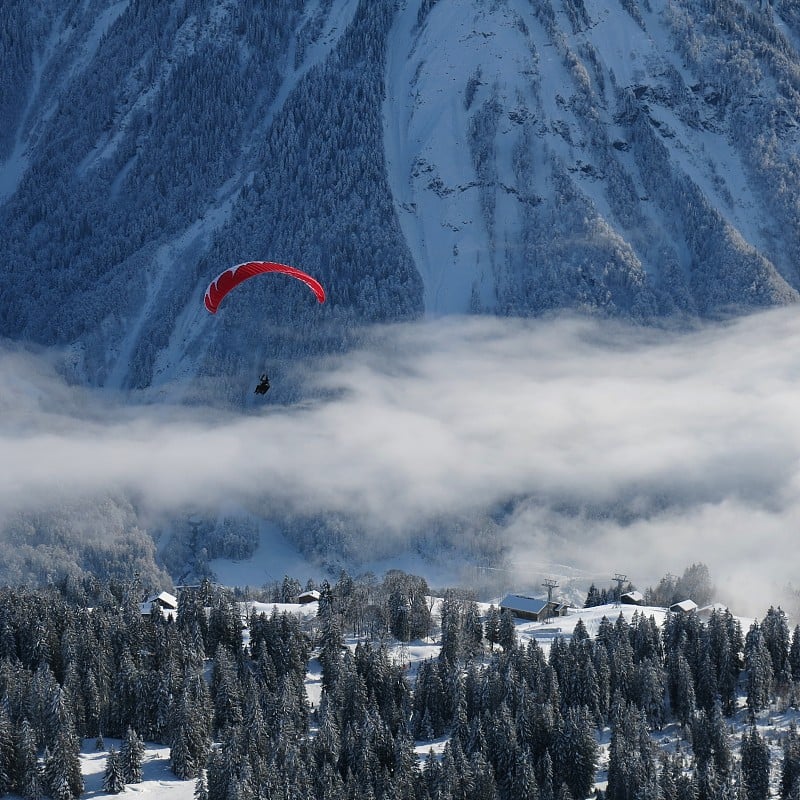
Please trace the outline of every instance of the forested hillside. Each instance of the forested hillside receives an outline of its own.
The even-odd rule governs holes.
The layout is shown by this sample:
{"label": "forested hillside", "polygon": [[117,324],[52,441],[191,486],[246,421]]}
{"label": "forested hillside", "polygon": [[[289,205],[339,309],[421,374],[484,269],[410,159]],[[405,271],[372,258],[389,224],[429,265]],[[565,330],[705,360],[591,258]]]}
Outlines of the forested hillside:
{"label": "forested hillside", "polygon": [[[517,637],[511,614],[491,606],[484,616],[468,593],[449,589],[435,606],[424,580],[396,571],[371,584],[344,576],[333,586],[323,583],[316,617],[310,626],[291,613],[251,611],[243,637],[241,607],[231,595],[206,583],[181,593],[176,620],[140,612],[135,584],[70,583],[49,590],[3,589],[0,606],[0,793],[15,792],[27,800],[78,798],[83,792],[78,753],[80,739],[121,739],[121,748],[108,750],[103,788],[112,794],[141,781],[143,741],[168,743],[173,774],[195,782],[196,798],[370,798],[392,800],[513,800],[586,798],[595,791],[609,800],[644,797],[662,800],[729,798],[795,798],[800,790],[800,739],[793,721],[780,732],[765,733],[768,713],[796,716],[800,670],[800,627],[791,632],[783,611],[772,607],[746,630],[728,610],[714,610],[705,623],[695,614],[669,614],[662,627],[645,608],[624,616],[619,607],[607,606],[593,637],[579,619],[570,636],[548,639],[547,646]],[[416,665],[413,674],[386,647],[422,638],[438,643],[438,655]],[[321,671],[321,702],[310,704],[306,689],[310,658]],[[421,762],[416,753],[427,744],[438,749]]]}
{"label": "forested hillside", "polygon": [[[0,30],[0,336],[69,348],[65,364],[74,380],[95,385],[143,387],[179,384],[182,395],[246,403],[241,379],[271,361],[284,400],[299,391],[293,374],[301,357],[348,347],[361,325],[449,312],[531,316],[562,308],[647,321],[670,315],[693,318],[796,302],[800,285],[800,165],[797,147],[800,118],[800,17],[794,0],[628,0],[610,5],[592,0],[503,0],[497,3],[370,0],[283,0],[267,3],[190,0],[168,4],[134,0],[73,2],[6,0]],[[213,320],[200,305],[203,289],[220,270],[253,257],[294,263],[318,277],[330,292],[325,308],[313,307],[300,288],[269,280],[248,287]]]}

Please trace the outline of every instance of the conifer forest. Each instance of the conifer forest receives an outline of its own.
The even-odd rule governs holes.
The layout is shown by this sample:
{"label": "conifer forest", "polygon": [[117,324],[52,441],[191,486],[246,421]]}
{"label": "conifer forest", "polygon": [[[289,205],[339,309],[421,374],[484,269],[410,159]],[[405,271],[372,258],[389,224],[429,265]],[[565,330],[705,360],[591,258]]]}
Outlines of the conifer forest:
{"label": "conifer forest", "polygon": [[[41,589],[4,588],[0,593],[0,791],[31,799],[71,800],[84,794],[78,751],[87,738],[105,750],[104,736],[121,741],[107,750],[103,789],[112,794],[140,781],[144,741],[168,744],[171,771],[180,779],[193,782],[196,800],[314,799],[461,800],[629,799],[796,798],[800,795],[800,737],[792,720],[780,733],[764,728],[769,714],[796,710],[800,693],[800,625],[791,631],[784,611],[771,607],[746,629],[728,609],[714,608],[704,622],[696,612],[667,614],[663,626],[638,608],[626,619],[612,602],[593,637],[579,619],[571,635],[552,639],[547,653],[534,639],[521,644],[510,612],[491,605],[484,614],[467,591],[445,590],[435,613],[425,580],[395,570],[378,582],[343,576],[334,585],[322,582],[317,614],[305,623],[288,611],[242,615],[247,606],[235,592],[205,582],[181,591],[176,616],[141,612],[136,583],[67,582]],[[415,671],[389,653],[388,644],[426,638],[439,642],[439,655],[420,662]],[[305,685],[311,659],[321,665],[321,701],[309,703]],[[419,747],[435,741],[444,745],[424,758]]]}

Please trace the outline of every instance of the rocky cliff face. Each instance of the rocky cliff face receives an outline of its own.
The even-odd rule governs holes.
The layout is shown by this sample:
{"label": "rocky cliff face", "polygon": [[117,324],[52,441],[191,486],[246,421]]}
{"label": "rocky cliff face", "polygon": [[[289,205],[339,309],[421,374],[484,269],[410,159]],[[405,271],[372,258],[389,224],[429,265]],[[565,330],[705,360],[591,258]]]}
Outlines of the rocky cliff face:
{"label": "rocky cliff face", "polygon": [[[800,12],[792,0],[623,0],[617,5],[591,0],[482,1],[286,0],[269,4],[194,0],[173,4],[101,0],[70,4],[11,0],[0,39],[0,250],[3,254],[0,335],[69,347],[68,364],[77,380],[99,385],[155,387],[214,378],[231,402],[245,402],[241,376],[257,373],[267,359],[281,373],[300,357],[345,347],[363,324],[461,312],[529,316],[564,308],[647,321],[667,315],[708,316],[797,301],[800,280]],[[252,281],[212,319],[202,307],[202,291],[218,271],[252,257],[290,262],[317,276],[328,288],[329,303],[318,308],[305,289],[276,280]]]}

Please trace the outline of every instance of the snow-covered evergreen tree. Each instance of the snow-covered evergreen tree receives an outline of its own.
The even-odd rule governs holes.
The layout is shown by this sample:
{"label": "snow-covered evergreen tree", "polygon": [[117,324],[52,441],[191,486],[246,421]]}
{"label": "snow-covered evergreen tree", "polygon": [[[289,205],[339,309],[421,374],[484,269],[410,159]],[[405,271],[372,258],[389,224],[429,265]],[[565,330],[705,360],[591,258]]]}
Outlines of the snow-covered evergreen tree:
{"label": "snow-covered evergreen tree", "polygon": [[129,727],[124,738],[121,743],[118,758],[119,764],[126,784],[134,784],[142,781],[142,766],[144,755],[144,743],[135,730]]}
{"label": "snow-covered evergreen tree", "polygon": [[770,776],[770,755],[768,745],[755,726],[751,726],[749,730],[742,735],[741,746],[741,767],[742,781],[746,791],[746,800],[766,800],[769,794]]}
{"label": "snow-covered evergreen tree", "polygon": [[125,780],[122,766],[120,762],[119,754],[113,746],[109,751],[106,760],[103,778],[103,790],[108,793],[115,794],[122,792],[125,788]]}

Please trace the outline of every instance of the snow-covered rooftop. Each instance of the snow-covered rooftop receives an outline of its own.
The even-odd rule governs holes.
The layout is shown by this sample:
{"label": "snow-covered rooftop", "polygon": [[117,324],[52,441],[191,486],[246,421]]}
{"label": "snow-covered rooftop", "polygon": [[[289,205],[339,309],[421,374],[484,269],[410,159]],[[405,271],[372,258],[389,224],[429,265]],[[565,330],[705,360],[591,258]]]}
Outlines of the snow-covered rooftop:
{"label": "snow-covered rooftop", "polygon": [[539,613],[544,609],[547,604],[547,600],[536,598],[512,594],[508,594],[500,603],[500,607],[518,611],[522,611],[530,613]]}

